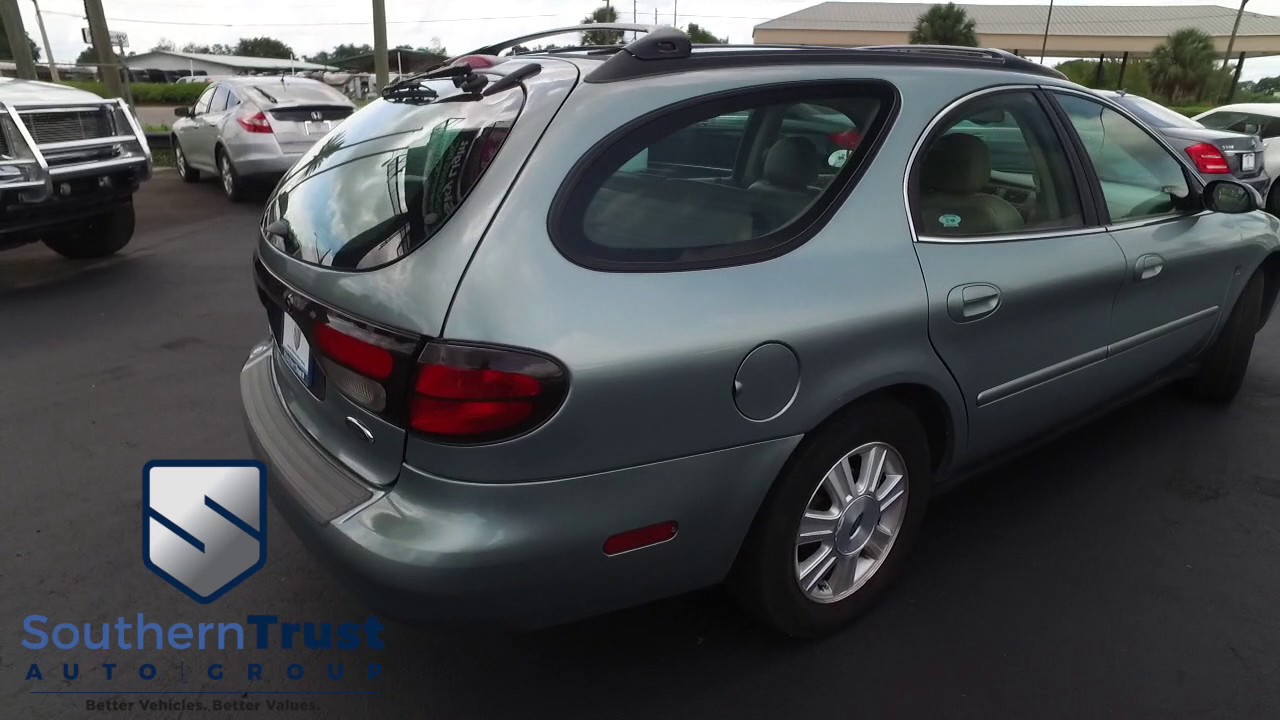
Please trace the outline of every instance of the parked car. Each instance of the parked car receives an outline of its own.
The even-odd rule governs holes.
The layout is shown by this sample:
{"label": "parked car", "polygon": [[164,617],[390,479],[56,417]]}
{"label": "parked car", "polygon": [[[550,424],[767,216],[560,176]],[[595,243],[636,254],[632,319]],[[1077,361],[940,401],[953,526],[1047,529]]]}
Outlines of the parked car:
{"label": "parked car", "polygon": [[354,112],[355,104],[339,92],[318,81],[291,77],[236,77],[220,79],[211,84],[192,107],[174,110],[180,118],[172,126],[172,140],[179,174],[187,182],[197,182],[203,173],[210,173],[220,178],[225,195],[233,201],[241,201],[250,193],[253,185],[276,180],[319,140]]}
{"label": "parked car", "polygon": [[[899,575],[933,493],[1137,395],[1178,380],[1199,399],[1227,402],[1240,390],[1256,333],[1270,315],[1280,284],[1280,220],[1257,211],[1257,195],[1229,176],[1205,182],[1186,155],[1119,105],[1068,82],[1058,73],[1002,51],[949,48],[693,48],[684,32],[662,27],[607,55],[593,49],[501,57],[500,51],[539,35],[485,48],[390,87],[283,177],[265,210],[253,270],[272,334],[252,351],[240,377],[249,439],[270,470],[273,500],[296,532],[381,614],[420,622],[471,621],[540,626],[726,582],[762,622],[794,637],[828,634],[868,608]],[[608,23],[570,30],[638,28]]]}
{"label": "parked car", "polygon": [[1280,195],[1271,196],[1272,172],[1280,172],[1280,158],[1271,158],[1275,161],[1268,166],[1263,142],[1255,131],[1251,133],[1231,128],[1208,127],[1196,119],[1192,119],[1146,98],[1121,91],[1098,91],[1101,95],[1108,97],[1163,134],[1170,144],[1186,153],[1206,180],[1225,175],[1231,175],[1258,191],[1264,200],[1264,207],[1274,214],[1280,214]]}
{"label": "parked car", "polygon": [[135,220],[132,197],[141,182],[151,176],[152,163],[148,144],[131,110],[121,100],[105,100],[97,95],[62,85],[0,77],[0,250],[42,241],[51,249],[69,258],[97,258],[122,250],[132,238]]}
{"label": "parked car", "polygon": [[[1209,128],[1243,133],[1260,136],[1263,145],[1265,161],[1268,167],[1274,169],[1273,174],[1280,171],[1280,143],[1274,142],[1275,137],[1280,136],[1280,107],[1270,103],[1242,103],[1222,106],[1195,116],[1194,120]],[[1267,207],[1274,212],[1280,209],[1280,192],[1273,188],[1267,199]]]}

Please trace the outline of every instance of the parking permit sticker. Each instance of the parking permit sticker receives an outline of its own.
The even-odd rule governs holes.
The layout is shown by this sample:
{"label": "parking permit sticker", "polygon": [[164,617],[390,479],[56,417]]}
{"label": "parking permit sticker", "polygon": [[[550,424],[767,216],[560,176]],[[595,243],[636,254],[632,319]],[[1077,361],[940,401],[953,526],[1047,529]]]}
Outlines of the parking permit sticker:
{"label": "parking permit sticker", "polygon": [[938,217],[938,221],[944,228],[955,228],[960,226],[962,221],[961,216],[954,214],[946,214]]}

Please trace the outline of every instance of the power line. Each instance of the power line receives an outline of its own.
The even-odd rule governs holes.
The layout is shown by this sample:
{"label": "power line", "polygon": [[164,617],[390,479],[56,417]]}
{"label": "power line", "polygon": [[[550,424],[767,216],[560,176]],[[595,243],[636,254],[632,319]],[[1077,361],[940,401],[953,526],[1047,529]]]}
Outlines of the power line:
{"label": "power line", "polygon": [[[335,22],[287,23],[213,22],[167,21],[130,18],[108,18],[109,22],[178,26],[223,27],[313,27],[336,26],[368,26],[372,20]],[[422,24],[471,21],[525,19],[552,17],[560,17],[562,14],[539,14],[531,15],[456,18],[444,19],[403,20],[387,21],[388,25]],[[72,17],[83,19],[83,14],[57,11],[44,11],[45,14]]]}

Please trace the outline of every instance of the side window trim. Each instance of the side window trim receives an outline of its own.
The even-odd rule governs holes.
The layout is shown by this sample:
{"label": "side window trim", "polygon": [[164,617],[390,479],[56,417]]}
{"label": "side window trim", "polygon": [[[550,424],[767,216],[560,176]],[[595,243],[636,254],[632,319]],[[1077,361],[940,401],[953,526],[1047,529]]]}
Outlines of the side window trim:
{"label": "side window trim", "polygon": [[1089,174],[1097,192],[1100,219],[1107,231],[1165,223],[1201,214],[1203,211],[1183,210],[1147,217],[1116,222],[1111,218],[1092,159],[1087,154],[1082,140],[1072,126],[1068,115],[1057,100],[1057,95],[1074,95],[1112,110],[1133,124],[1150,138],[1181,166],[1192,197],[1198,197],[1203,193],[1204,183],[1193,165],[1162,138],[1124,108],[1103,98],[1069,88],[1052,86],[1046,88],[1058,115],[1073,139],[1072,141],[1089,169]]}
{"label": "side window trim", "polygon": [[[983,244],[1045,239],[1066,238],[1097,233],[1103,230],[1105,217],[1099,212],[1099,199],[1085,183],[1093,174],[1076,151],[1074,133],[1066,134],[1070,128],[1064,128],[1056,112],[1044,96],[1039,85],[1005,85],[980,89],[954,100],[935,115],[918,138],[908,159],[908,171],[904,176],[904,199],[908,222],[914,242],[931,243],[964,243]],[[937,136],[939,127],[959,109],[974,100],[988,96],[1014,93],[1027,93],[1035,99],[1048,119],[1057,139],[1066,151],[1069,168],[1080,200],[1084,226],[997,234],[954,236],[937,236],[920,233],[916,226],[915,210],[918,199],[916,190],[919,170],[923,162],[922,152]]]}

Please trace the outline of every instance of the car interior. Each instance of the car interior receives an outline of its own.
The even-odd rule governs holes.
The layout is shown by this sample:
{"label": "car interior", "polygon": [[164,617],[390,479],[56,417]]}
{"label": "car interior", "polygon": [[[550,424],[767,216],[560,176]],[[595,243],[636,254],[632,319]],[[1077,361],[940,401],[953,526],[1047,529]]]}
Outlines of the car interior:
{"label": "car interior", "polygon": [[696,256],[698,249],[751,241],[774,233],[805,213],[839,175],[881,108],[878,99],[853,97],[811,102],[764,106],[703,119],[642,147],[603,181],[585,208],[583,229],[587,238],[599,246],[624,249],[655,250],[668,249],[684,258]]}

